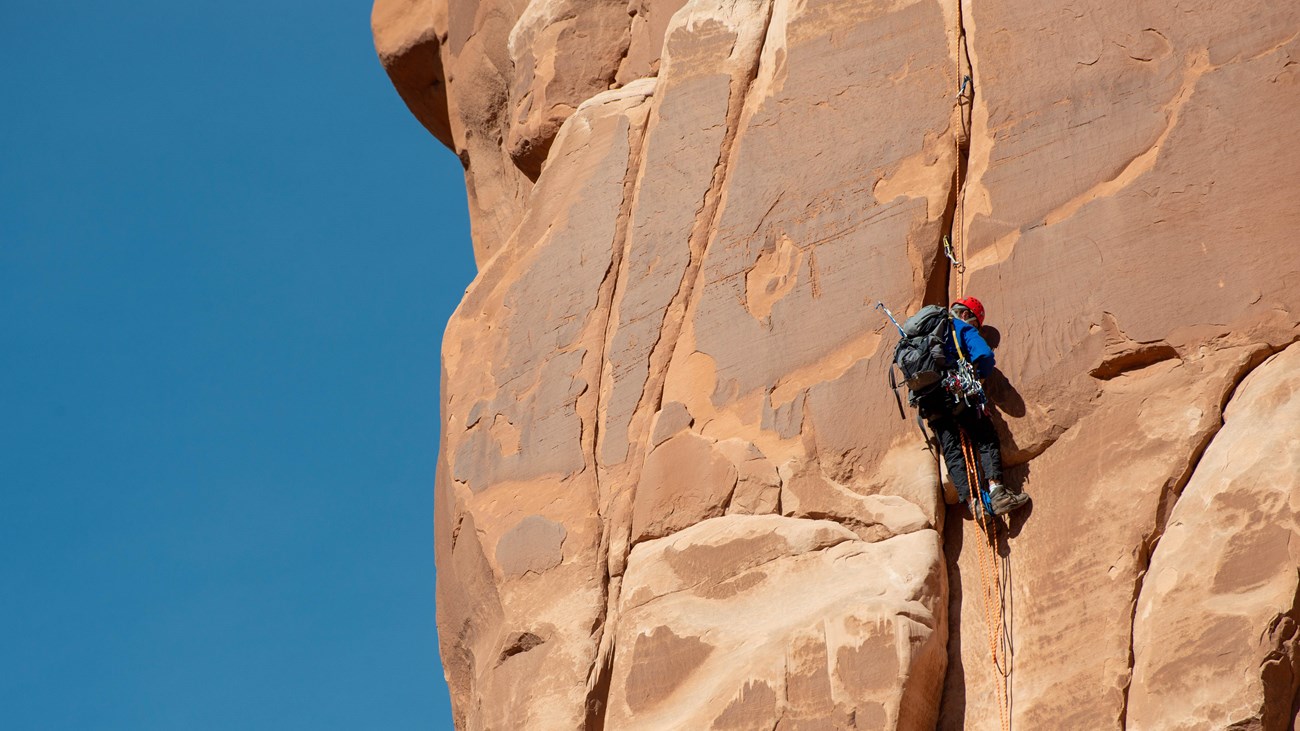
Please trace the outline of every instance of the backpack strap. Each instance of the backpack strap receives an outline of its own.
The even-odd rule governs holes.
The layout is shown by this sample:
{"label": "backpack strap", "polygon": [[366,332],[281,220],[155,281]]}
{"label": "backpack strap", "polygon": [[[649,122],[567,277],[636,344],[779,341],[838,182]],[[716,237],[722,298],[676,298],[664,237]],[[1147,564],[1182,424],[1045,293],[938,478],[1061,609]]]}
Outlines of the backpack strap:
{"label": "backpack strap", "polygon": [[951,312],[948,313],[950,333],[960,362],[968,362],[959,337],[957,331]]}
{"label": "backpack strap", "polygon": [[896,401],[896,404],[901,418],[906,419],[904,411],[901,398],[898,392],[898,386],[895,374],[895,366],[891,363],[888,370],[888,381]]}
{"label": "backpack strap", "polygon": [[[931,443],[931,438],[925,426],[924,421],[919,410],[916,412],[916,420],[923,437],[923,440],[929,450]],[[934,440],[937,444],[937,439]]]}

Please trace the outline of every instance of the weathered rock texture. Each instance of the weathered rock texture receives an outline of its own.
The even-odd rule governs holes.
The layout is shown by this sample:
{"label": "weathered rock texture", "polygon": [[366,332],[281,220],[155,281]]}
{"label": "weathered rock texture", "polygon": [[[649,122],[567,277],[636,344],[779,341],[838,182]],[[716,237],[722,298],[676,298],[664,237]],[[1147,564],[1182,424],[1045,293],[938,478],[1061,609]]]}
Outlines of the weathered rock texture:
{"label": "weathered rock texture", "polygon": [[[1300,204],[1300,6],[1295,3],[978,0],[377,0],[373,18],[377,50],[403,100],[464,165],[479,270],[444,338],[443,427],[435,514],[441,647],[458,726],[467,729],[1000,728],[976,550],[980,535],[961,508],[945,508],[935,461],[884,385],[894,334],[871,305],[882,299],[900,313],[969,293],[985,301],[1001,368],[991,381],[1010,479],[1035,499],[1002,533],[1011,726],[1032,729],[1287,729],[1296,725],[1300,648]],[[950,234],[962,268],[950,268],[941,241]]]}

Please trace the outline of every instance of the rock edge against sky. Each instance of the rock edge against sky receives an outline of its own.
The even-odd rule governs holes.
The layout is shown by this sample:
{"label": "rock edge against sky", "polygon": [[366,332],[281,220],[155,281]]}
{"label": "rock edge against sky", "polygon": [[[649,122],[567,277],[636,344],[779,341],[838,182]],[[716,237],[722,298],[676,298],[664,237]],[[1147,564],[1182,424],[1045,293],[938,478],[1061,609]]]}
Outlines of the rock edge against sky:
{"label": "rock edge against sky", "polygon": [[[1006,620],[1012,645],[1009,715],[1014,729],[1293,729],[1300,678],[1300,244],[1300,6],[1293,3],[979,0],[377,0],[372,21],[379,56],[410,111],[464,164],[478,273],[444,334],[442,431],[435,513],[440,643],[459,729],[1000,728],[998,675],[990,661],[976,526],[943,503],[935,461],[885,385],[893,329],[871,306],[880,299],[900,313],[969,293],[984,300],[1000,368],[991,381],[1010,479],[1035,501],[1003,534]],[[955,242],[961,270],[943,256],[945,234]]]}

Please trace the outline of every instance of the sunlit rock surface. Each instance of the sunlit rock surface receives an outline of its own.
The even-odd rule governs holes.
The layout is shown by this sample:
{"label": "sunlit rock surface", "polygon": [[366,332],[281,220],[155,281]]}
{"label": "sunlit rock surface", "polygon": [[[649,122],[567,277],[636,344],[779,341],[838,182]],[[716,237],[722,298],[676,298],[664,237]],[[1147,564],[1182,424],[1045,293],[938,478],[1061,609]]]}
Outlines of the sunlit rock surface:
{"label": "sunlit rock surface", "polygon": [[[1003,707],[1014,729],[1292,729],[1300,680],[1300,344],[1300,25],[1296,3],[958,0],[377,0],[372,20],[379,57],[410,111],[463,162],[479,272],[444,335],[442,434],[435,514],[440,642],[458,728],[999,729]],[[961,508],[944,506],[936,463],[884,384],[895,331],[873,306],[880,299],[900,314],[962,294],[981,297],[1001,368],[990,380],[1010,483],[1035,499],[998,532],[1009,657],[1008,702],[999,703],[978,555],[982,534]],[[948,235],[961,268],[942,253]]]}

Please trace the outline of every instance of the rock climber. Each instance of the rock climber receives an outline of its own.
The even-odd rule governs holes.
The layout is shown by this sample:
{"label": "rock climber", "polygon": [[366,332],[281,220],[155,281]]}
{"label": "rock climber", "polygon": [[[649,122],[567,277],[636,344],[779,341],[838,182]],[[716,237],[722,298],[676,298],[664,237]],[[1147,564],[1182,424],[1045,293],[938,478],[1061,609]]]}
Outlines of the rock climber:
{"label": "rock climber", "polygon": [[[1030,499],[1028,495],[1010,491],[1003,486],[999,438],[982,400],[968,406],[964,401],[954,399],[950,391],[938,386],[917,398],[916,405],[936,436],[950,477],[963,504],[969,501],[970,488],[960,435],[964,430],[979,460],[983,476],[988,484],[989,500],[985,506],[995,514],[1004,515],[1026,504]],[[981,302],[972,296],[955,301],[950,307],[952,318],[952,337],[946,341],[944,350],[949,363],[958,363],[957,345],[960,344],[961,352],[974,368],[976,375],[982,380],[992,373],[995,363],[993,351],[979,332],[985,317],[985,310]],[[977,398],[983,399],[982,390]]]}

